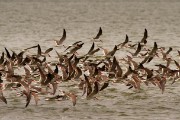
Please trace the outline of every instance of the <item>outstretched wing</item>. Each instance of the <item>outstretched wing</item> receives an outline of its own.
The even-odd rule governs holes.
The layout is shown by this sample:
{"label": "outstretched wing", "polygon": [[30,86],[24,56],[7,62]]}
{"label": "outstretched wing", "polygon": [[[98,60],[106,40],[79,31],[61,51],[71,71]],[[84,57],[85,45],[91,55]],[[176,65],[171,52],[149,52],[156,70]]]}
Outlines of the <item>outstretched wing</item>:
{"label": "outstretched wing", "polygon": [[59,45],[63,43],[66,38],[66,31],[67,30],[63,29],[63,34],[59,42]]}
{"label": "outstretched wing", "polygon": [[100,26],[99,31],[96,36],[97,37],[92,38],[95,39],[99,39],[99,38],[102,34],[102,30]]}

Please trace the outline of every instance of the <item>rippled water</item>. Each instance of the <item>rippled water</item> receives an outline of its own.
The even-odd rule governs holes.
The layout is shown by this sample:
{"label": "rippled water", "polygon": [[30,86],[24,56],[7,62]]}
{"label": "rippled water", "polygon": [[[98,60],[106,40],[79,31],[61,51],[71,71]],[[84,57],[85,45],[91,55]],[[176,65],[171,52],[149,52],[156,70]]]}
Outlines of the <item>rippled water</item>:
{"label": "rippled water", "polygon": [[[41,2],[33,0],[0,0],[0,50],[4,52],[4,47],[17,51],[30,46],[40,44],[44,50],[45,49],[54,46],[52,39],[58,39],[62,34],[63,28],[66,28],[67,32],[67,38],[64,44],[68,45],[77,41],[81,40],[86,43],[79,52],[82,53],[86,53],[92,43],[91,38],[93,38],[101,25],[103,32],[102,40],[105,42],[97,44],[102,44],[105,48],[112,49],[114,45],[123,42],[126,34],[128,34],[131,41],[136,42],[142,39],[144,28],[147,28],[149,33],[148,46],[153,46],[153,42],[157,42],[159,46],[167,47],[172,46],[173,48],[172,56],[176,57],[177,51],[180,47],[179,40],[180,42],[180,2],[177,0],[128,0],[90,0],[53,0],[50,2],[47,0],[42,0]],[[111,84],[108,89],[105,90],[98,95],[98,100],[86,100],[79,97],[77,105],[73,107],[71,101],[45,101],[42,99],[36,107],[33,102],[25,109],[25,99],[16,97],[15,92],[4,91],[8,101],[8,105],[4,105],[4,103],[0,102],[0,119],[2,120],[15,119],[13,120],[34,119],[44,120],[47,119],[55,120],[94,119],[113,120],[128,119],[140,120],[138,119],[149,120],[154,119],[158,120],[162,119],[167,120],[180,120],[180,107],[179,103],[180,99],[180,83],[178,82],[172,86],[167,82],[165,93],[161,95],[161,91],[156,87],[152,86],[146,87],[145,85],[140,92],[129,90],[124,84]],[[115,55],[121,57],[121,52],[117,52]],[[60,47],[55,50],[61,51],[63,48]],[[81,91],[77,91],[78,95],[81,96]],[[68,89],[68,87],[62,87],[62,89]]]}

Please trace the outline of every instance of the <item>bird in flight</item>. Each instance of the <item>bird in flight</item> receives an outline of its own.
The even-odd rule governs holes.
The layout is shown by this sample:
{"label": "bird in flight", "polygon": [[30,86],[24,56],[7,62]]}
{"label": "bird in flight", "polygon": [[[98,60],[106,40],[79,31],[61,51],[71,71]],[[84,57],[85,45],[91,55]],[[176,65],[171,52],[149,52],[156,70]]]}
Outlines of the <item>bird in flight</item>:
{"label": "bird in flight", "polygon": [[66,31],[67,30],[63,29],[63,34],[61,38],[59,39],[61,40],[54,40],[57,46],[62,44],[66,38]]}
{"label": "bird in flight", "polygon": [[[92,39],[96,40],[99,39],[102,34],[102,28],[100,26],[99,31],[95,37]],[[102,42],[101,39],[100,41]]]}
{"label": "bird in flight", "polygon": [[147,29],[145,29],[143,39],[142,37],[141,43],[147,44],[145,43],[147,43],[148,33]]}

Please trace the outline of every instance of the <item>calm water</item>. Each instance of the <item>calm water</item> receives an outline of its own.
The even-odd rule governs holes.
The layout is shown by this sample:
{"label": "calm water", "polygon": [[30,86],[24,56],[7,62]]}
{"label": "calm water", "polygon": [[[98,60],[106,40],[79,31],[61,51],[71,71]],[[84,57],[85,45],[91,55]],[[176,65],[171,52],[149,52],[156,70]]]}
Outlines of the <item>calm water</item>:
{"label": "calm water", "polygon": [[[52,39],[58,39],[62,34],[63,28],[67,29],[67,38],[64,44],[67,45],[74,43],[76,41],[82,40],[85,44],[79,52],[84,53],[88,51],[89,47],[92,43],[91,38],[93,38],[101,25],[103,32],[102,40],[105,42],[101,44],[106,48],[112,49],[114,45],[123,42],[126,34],[128,34],[131,41],[136,42],[141,40],[145,28],[147,28],[149,33],[148,46],[152,46],[155,41],[161,46],[167,47],[171,46],[173,47],[173,51],[171,55],[175,57],[180,46],[180,2],[177,0],[130,0],[126,1],[120,0],[68,0],[52,0],[52,2],[45,0],[38,2],[34,0],[11,0],[0,0],[0,50],[4,52],[4,47],[17,51],[30,46],[40,44],[44,50],[45,49],[54,46]],[[8,99],[8,104],[7,106],[0,102],[0,119],[2,120],[15,119],[13,120],[34,119],[44,120],[48,119],[55,120],[59,119],[62,120],[94,119],[113,120],[118,119],[137,120],[141,119],[146,120],[158,120],[162,119],[167,120],[180,120],[180,93],[180,83],[178,82],[172,86],[167,82],[165,93],[161,94],[159,88],[152,86],[148,87],[144,86],[142,91],[138,92],[132,90],[128,90],[125,85],[117,84],[111,84],[108,89],[102,92],[98,95],[98,100],[86,100],[79,97],[77,105],[73,107],[71,101],[56,101],[48,102],[43,99],[40,101],[38,106],[35,106],[33,102],[29,105],[27,109],[24,109],[25,99],[16,97],[15,92],[5,91],[5,95]],[[70,90],[66,86],[59,89]],[[121,52],[117,52],[116,55],[121,57]],[[61,51],[63,48],[59,47],[55,50]],[[80,97],[82,91],[76,91]],[[78,89],[72,88],[73,91]]]}

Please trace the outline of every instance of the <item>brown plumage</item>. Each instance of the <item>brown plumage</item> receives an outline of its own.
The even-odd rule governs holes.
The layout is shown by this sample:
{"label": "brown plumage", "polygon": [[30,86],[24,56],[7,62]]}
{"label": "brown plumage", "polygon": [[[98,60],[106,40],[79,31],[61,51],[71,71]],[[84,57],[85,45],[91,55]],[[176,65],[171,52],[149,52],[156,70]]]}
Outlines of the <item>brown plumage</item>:
{"label": "brown plumage", "polygon": [[94,97],[94,95],[96,95],[99,91],[99,86],[97,81],[95,81],[94,84],[94,88],[92,92],[87,96],[87,99],[90,99]]}
{"label": "brown plumage", "polygon": [[32,94],[30,90],[29,92],[24,90],[23,89],[23,94],[26,95],[26,103],[25,107],[27,107],[29,104],[31,100],[31,96]]}
{"label": "brown plumage", "polygon": [[73,104],[74,107],[76,104],[77,99],[77,95],[76,95],[73,93],[66,93],[66,96],[68,96],[72,102]]}
{"label": "brown plumage", "polygon": [[91,94],[92,90],[91,84],[90,83],[88,78],[84,73],[84,77],[86,82],[86,91],[87,89],[86,93],[87,91],[87,96],[89,96]]}

